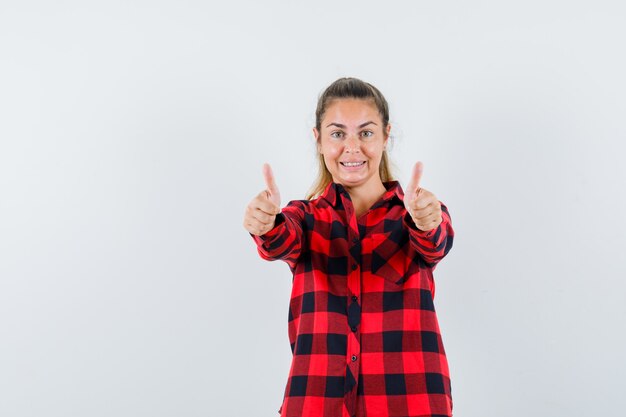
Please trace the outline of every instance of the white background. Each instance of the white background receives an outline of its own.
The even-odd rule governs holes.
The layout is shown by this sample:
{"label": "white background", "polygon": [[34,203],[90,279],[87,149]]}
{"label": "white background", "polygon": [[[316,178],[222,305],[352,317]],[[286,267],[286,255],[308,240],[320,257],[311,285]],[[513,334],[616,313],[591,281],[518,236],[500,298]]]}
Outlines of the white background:
{"label": "white background", "polygon": [[626,97],[626,7],[621,2],[593,1],[311,1],[210,2],[204,1],[0,1],[0,416],[152,416],[277,416],[291,359],[286,327],[291,278],[287,264],[262,262],[241,222],[246,203],[263,188],[262,162],[272,163],[284,202],[303,198],[315,175],[314,114],[318,94],[337,77],[354,76],[378,86],[390,103],[396,177],[405,185],[413,163],[421,159],[425,167],[422,184],[449,207],[456,235],[453,249],[436,269],[436,307],[449,360],[456,417],[619,415],[623,393],[626,303],[624,167]]}

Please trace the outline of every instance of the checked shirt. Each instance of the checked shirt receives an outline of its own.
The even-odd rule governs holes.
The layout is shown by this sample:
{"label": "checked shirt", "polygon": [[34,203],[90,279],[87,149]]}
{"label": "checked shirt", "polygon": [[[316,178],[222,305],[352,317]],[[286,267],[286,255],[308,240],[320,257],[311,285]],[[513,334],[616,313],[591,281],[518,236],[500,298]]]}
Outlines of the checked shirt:
{"label": "checked shirt", "polygon": [[357,218],[349,195],[342,185],[330,182],[321,196],[313,200],[293,200],[276,217],[275,227],[263,236],[252,236],[262,259],[286,261],[293,273],[293,279],[288,318],[288,333],[293,357],[279,413],[281,417],[431,417],[452,415],[452,401],[449,369],[433,301],[435,292],[433,269],[452,247],[454,233],[447,207],[441,202],[443,222],[435,229],[426,232],[417,229],[402,203],[404,194],[397,180],[384,183],[387,192],[364,214]]}

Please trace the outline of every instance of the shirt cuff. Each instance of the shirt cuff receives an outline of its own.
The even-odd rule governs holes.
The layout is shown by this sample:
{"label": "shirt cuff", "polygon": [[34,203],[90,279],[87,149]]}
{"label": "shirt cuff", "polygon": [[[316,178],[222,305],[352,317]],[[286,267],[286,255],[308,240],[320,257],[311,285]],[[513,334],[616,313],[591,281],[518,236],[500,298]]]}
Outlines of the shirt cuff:
{"label": "shirt cuff", "polygon": [[408,212],[406,212],[404,218],[403,216],[403,221],[405,225],[411,232],[415,234],[419,237],[425,238],[429,238],[433,236],[441,226],[441,224],[437,227],[433,229],[428,231],[424,231],[418,228],[415,224],[412,218]]}
{"label": "shirt cuff", "polygon": [[263,235],[259,236],[249,233],[256,241],[260,243],[264,243],[271,240],[275,237],[280,234],[281,230],[285,227],[285,217],[282,212],[276,215],[274,227]]}

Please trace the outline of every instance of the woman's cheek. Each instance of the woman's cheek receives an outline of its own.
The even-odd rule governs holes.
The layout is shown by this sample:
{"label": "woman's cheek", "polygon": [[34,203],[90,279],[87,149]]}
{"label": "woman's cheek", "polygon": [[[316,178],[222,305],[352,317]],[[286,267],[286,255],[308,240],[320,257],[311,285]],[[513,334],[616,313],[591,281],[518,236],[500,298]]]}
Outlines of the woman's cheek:
{"label": "woman's cheek", "polygon": [[381,147],[376,144],[370,144],[365,147],[365,150],[368,157],[372,157],[373,158],[375,156],[382,155],[382,147]]}
{"label": "woman's cheek", "polygon": [[341,153],[341,147],[338,145],[334,145],[336,146],[332,146],[331,151],[331,155],[334,157],[336,157],[340,155]]}

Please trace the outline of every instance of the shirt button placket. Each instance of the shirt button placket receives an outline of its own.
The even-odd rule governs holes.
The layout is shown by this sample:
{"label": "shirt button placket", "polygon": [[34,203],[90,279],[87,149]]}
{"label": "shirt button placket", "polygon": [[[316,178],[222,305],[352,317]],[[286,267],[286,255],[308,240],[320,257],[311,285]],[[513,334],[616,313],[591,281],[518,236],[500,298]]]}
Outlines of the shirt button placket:
{"label": "shirt button placket", "polygon": [[[348,368],[356,380],[359,373],[359,362],[358,360],[360,352],[360,337],[358,332],[361,319],[361,307],[359,298],[361,289],[361,271],[359,263],[361,258],[360,238],[352,235],[351,242],[350,271],[348,275],[348,294],[352,294],[348,301],[348,324],[352,333],[349,337],[348,350],[347,352],[349,356]],[[355,393],[358,387],[350,386],[352,400],[355,400]],[[353,384],[359,382],[353,380]]]}
{"label": "shirt button placket", "polygon": [[349,198],[344,198],[344,205],[346,212],[346,218],[348,229],[347,243],[349,248],[347,278],[347,315],[348,327],[351,331],[348,335],[347,352],[347,374],[351,377],[346,379],[346,393],[348,393],[346,398],[349,413],[353,414],[356,408],[356,395],[358,382],[359,366],[358,355],[360,355],[360,336],[358,332],[361,318],[361,307],[359,298],[361,291],[361,261],[362,257],[361,248],[361,244],[359,236],[359,225],[356,218],[352,204]]}
{"label": "shirt button placket", "polygon": [[[355,295],[353,295],[352,298],[352,302],[355,303],[358,301],[358,297]],[[358,328],[356,325],[354,325],[350,327],[353,332],[355,332],[359,329]]]}
{"label": "shirt button placket", "polygon": [[[357,333],[359,322],[360,324],[361,309],[359,304],[357,295],[353,295],[360,289],[360,275],[359,266],[356,259],[351,259],[351,267],[352,273],[349,274],[348,283],[348,290],[353,294],[348,306],[348,323],[353,333]],[[360,250],[360,241],[355,235],[352,239],[353,245],[351,251],[353,255],[356,250]]]}

